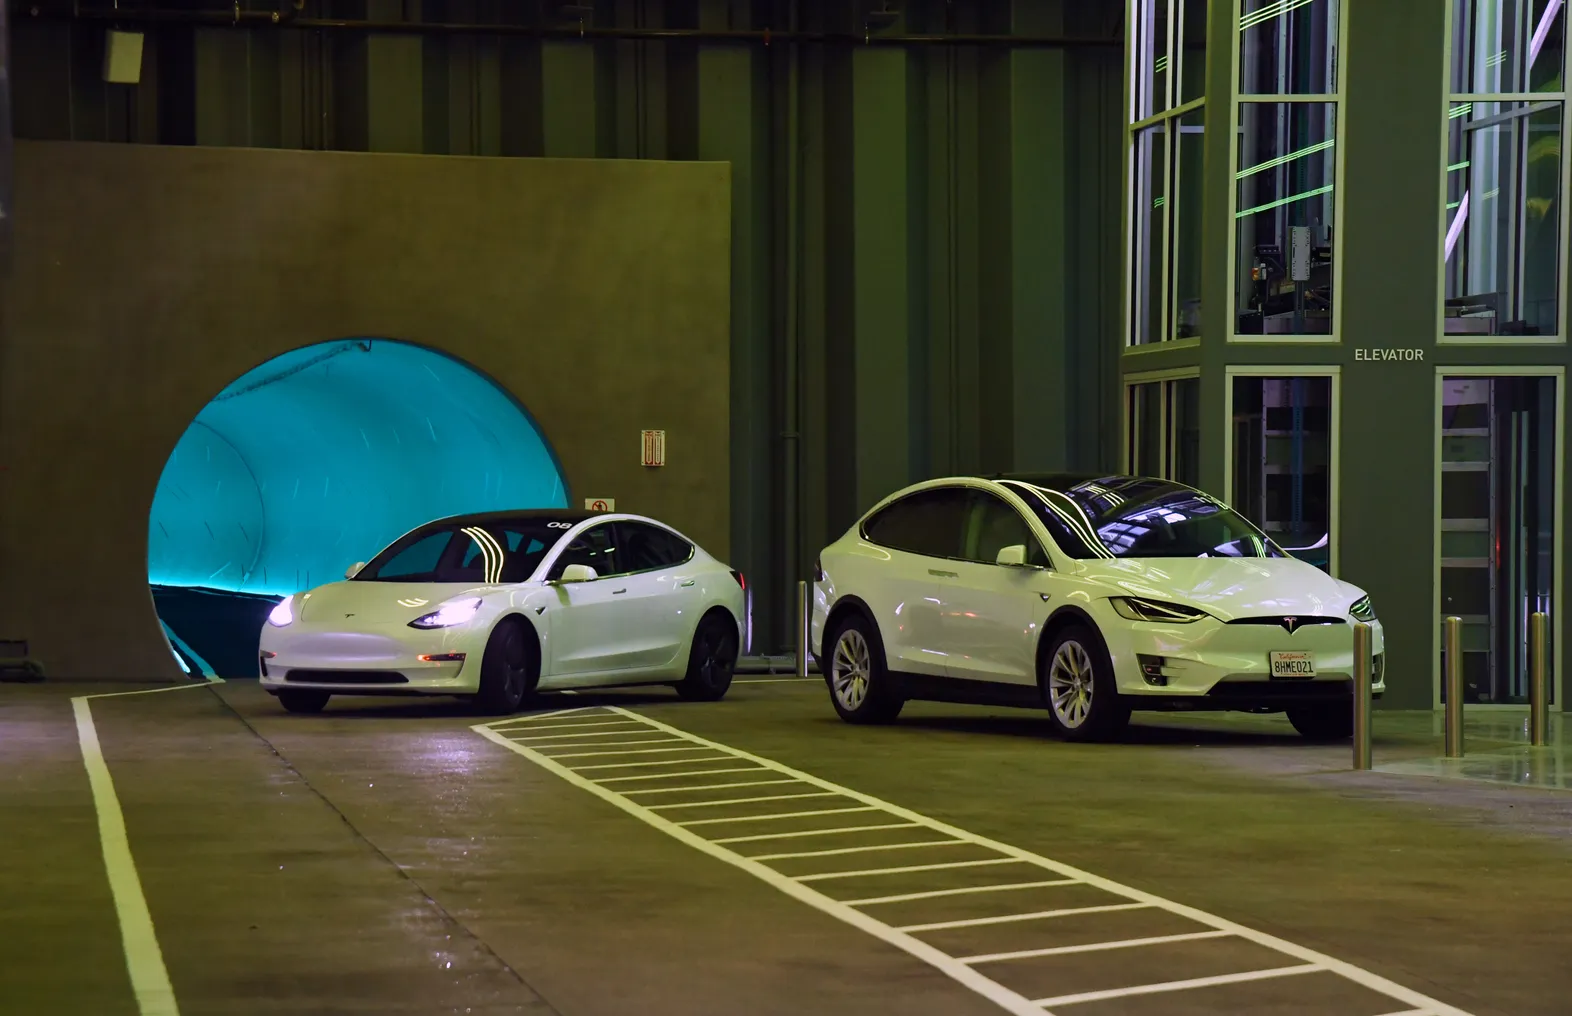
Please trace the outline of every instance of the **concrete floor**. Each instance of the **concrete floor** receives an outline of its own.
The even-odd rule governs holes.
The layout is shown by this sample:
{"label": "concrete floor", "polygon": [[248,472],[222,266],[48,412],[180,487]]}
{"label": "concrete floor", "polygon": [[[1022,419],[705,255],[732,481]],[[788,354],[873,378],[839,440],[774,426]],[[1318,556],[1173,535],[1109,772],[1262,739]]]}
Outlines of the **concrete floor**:
{"label": "concrete floor", "polygon": [[[1313,1016],[1430,1012],[1326,971],[1134,995],[1129,987],[1300,965],[1305,961],[1214,928],[1238,924],[1477,1016],[1560,1016],[1572,1011],[1572,793],[1485,781],[1424,760],[1439,754],[1440,731],[1430,714],[1377,713],[1376,773],[1347,773],[1347,748],[1306,746],[1276,717],[1139,718],[1125,744],[1081,747],[1049,739],[1044,717],[1025,712],[914,704],[892,728],[853,729],[836,720],[819,681],[743,680],[722,704],[686,704],[664,691],[553,697],[541,706],[579,714],[497,722],[490,741],[458,704],[391,699],[335,700],[323,716],[289,716],[251,682],[92,701],[92,713],[175,997],[182,1013],[769,1014],[892,1012],[957,1016],[1005,1011],[997,1000],[880,937],[879,928],[951,925],[907,934],[949,958],[1036,950],[1037,957],[968,964],[1019,998],[1067,998],[1050,1011],[1078,1016],[1238,1013]],[[69,698],[111,687],[0,685],[0,1013],[137,1013]],[[1486,776],[1554,771],[1562,755],[1524,750],[1518,716],[1484,712],[1470,718],[1470,748]],[[754,780],[739,794],[817,796],[692,809],[715,792],[675,789]],[[833,845],[850,855],[769,860],[778,885],[721,854],[816,853]],[[862,929],[816,907],[803,893],[853,903],[879,920]],[[917,813],[901,828],[798,839],[797,828],[888,826],[889,808]],[[951,826],[971,839],[873,854]],[[630,758],[585,750],[647,736],[656,746]],[[1035,861],[995,860],[1001,846],[1088,875],[1064,880]],[[1168,941],[1114,950],[1074,951],[1085,944],[1152,938]],[[984,916],[1084,909],[1101,909],[1005,923]],[[742,773],[641,781],[694,767]],[[1119,892],[1153,894],[1163,906],[1132,907]],[[813,881],[812,877],[864,867],[882,874]],[[982,884],[1070,883],[983,893]],[[957,856],[988,864],[937,869]],[[777,821],[786,808],[823,814]],[[761,842],[696,847],[746,835]]]}

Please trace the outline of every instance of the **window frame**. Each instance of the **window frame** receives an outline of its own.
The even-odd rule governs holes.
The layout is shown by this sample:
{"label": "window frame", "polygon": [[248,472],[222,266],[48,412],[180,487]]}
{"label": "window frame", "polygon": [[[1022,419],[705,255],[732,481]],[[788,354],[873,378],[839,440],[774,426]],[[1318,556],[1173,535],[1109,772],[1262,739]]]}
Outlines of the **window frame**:
{"label": "window frame", "polygon": [[[1566,345],[1569,337],[1568,286],[1567,280],[1572,254],[1572,215],[1568,214],[1567,201],[1572,188],[1572,154],[1566,150],[1572,135],[1572,103],[1566,77],[1572,66],[1572,7],[1564,3],[1560,15],[1563,20],[1562,91],[1481,93],[1453,91],[1453,40],[1458,0],[1446,0],[1444,19],[1441,121],[1443,125],[1439,163],[1441,213],[1439,217],[1437,256],[1438,300],[1436,308],[1436,334],[1438,346],[1545,346]],[[1561,106],[1559,213],[1557,248],[1560,256],[1556,278],[1556,329],[1553,335],[1532,336],[1447,334],[1445,313],[1447,261],[1445,246],[1450,224],[1446,214],[1451,134],[1450,113],[1455,104],[1463,102],[1509,103],[1559,102]]]}
{"label": "window frame", "polygon": [[[1197,366],[1127,373],[1122,377],[1123,390],[1121,423],[1122,433],[1122,468],[1125,475],[1142,475],[1184,483],[1170,474],[1176,471],[1177,451],[1175,431],[1175,382],[1194,379],[1199,385],[1202,373],[1201,368]],[[1140,426],[1135,419],[1137,407],[1134,388],[1146,384],[1159,384],[1160,428],[1163,460],[1161,472],[1136,471],[1134,467],[1134,440]],[[1204,425],[1204,413],[1200,414]]]}
{"label": "window frame", "polygon": [[[1337,3],[1337,89],[1329,93],[1240,93],[1241,30],[1239,26],[1244,0],[1228,0],[1231,20],[1230,90],[1227,125],[1230,135],[1228,173],[1235,174],[1229,182],[1227,263],[1229,275],[1226,342],[1245,344],[1336,344],[1342,340],[1344,203],[1346,162],[1342,154],[1345,146],[1348,33],[1348,0],[1330,0]],[[1258,104],[1295,103],[1331,104],[1335,119],[1333,143],[1332,287],[1333,304],[1328,334],[1322,335],[1246,335],[1238,333],[1238,197],[1241,106],[1245,103]]]}
{"label": "window frame", "polygon": [[622,542],[621,529],[625,527],[632,529],[643,527],[666,535],[679,542],[687,548],[686,554],[678,560],[651,568],[641,569],[618,573],[620,575],[640,575],[675,568],[679,568],[693,561],[696,554],[696,547],[692,542],[669,528],[649,520],[630,518],[615,519],[613,524],[618,527],[618,542]]}
{"label": "window frame", "polygon": [[[1024,525],[1029,540],[1036,544],[1038,559],[1034,561],[1031,542],[1027,545],[1025,567],[1042,570],[1053,570],[1052,557],[1035,527],[1036,520],[1000,492],[990,487],[968,484],[969,505],[967,511],[967,529],[962,543],[963,555],[972,535],[972,514],[980,509],[980,502],[991,499],[1011,511]],[[999,567],[1012,567],[1001,564],[996,560],[991,561],[963,556],[960,560],[970,563]]]}
{"label": "window frame", "polygon": [[[1442,480],[1444,447],[1442,438],[1444,385],[1447,378],[1471,378],[1552,377],[1556,380],[1556,418],[1554,431],[1560,442],[1553,457],[1557,467],[1554,482],[1555,516],[1552,530],[1555,550],[1552,586],[1555,592],[1550,623],[1553,652],[1547,668],[1551,683],[1551,711],[1568,712],[1566,700],[1569,683],[1565,679],[1564,621],[1566,614],[1565,492],[1567,457],[1567,367],[1559,365],[1436,365],[1433,373],[1433,471],[1432,562],[1432,709],[1443,709],[1443,635],[1441,613],[1442,550],[1440,536],[1443,518],[1440,485]],[[1464,703],[1466,710],[1521,710],[1525,707],[1515,703]]]}
{"label": "window frame", "polygon": [[1271,364],[1229,364],[1224,369],[1223,428],[1223,472],[1221,501],[1235,511],[1233,492],[1234,459],[1233,434],[1234,381],[1237,377],[1283,378],[1330,378],[1328,489],[1328,521],[1329,529],[1327,574],[1333,578],[1339,578],[1341,528],[1340,523],[1341,466],[1340,459],[1341,433],[1341,367],[1336,365]]}

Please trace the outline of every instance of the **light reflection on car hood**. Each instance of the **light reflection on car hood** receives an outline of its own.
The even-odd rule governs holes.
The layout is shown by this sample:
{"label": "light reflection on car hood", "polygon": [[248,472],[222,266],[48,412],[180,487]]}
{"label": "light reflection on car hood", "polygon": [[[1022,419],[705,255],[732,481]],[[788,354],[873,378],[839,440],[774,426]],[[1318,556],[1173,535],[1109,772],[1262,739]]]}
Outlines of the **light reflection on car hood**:
{"label": "light reflection on car hood", "polygon": [[367,581],[343,581],[319,587],[297,598],[297,616],[304,622],[324,623],[339,620],[351,628],[366,624],[405,623],[434,610],[444,601],[465,595],[483,596],[499,587],[458,583],[410,583]]}
{"label": "light reflection on car hood", "polygon": [[1293,614],[1345,616],[1350,605],[1360,594],[1313,566],[1293,558],[1184,558],[1107,559],[1083,562],[1085,575],[1108,583],[1129,594],[1194,604],[1225,620],[1249,616]]}

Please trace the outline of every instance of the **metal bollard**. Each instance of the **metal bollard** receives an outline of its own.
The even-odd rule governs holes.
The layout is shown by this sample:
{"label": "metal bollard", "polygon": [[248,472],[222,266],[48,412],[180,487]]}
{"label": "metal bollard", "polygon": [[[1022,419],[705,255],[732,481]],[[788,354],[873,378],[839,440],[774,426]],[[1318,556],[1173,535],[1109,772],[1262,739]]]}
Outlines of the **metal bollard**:
{"label": "metal bollard", "polygon": [[1445,741],[1445,755],[1449,758],[1460,758],[1464,756],[1464,702],[1461,639],[1461,617],[1449,616],[1444,619]]}
{"label": "metal bollard", "polygon": [[800,678],[807,678],[809,674],[809,660],[811,641],[810,632],[812,615],[810,601],[812,587],[808,581],[799,581],[797,588],[796,674]]}
{"label": "metal bollard", "polygon": [[1372,675],[1371,630],[1368,624],[1360,622],[1354,625],[1354,635],[1353,742],[1352,768],[1356,770],[1370,770],[1372,766],[1372,748],[1370,723],[1371,715]]}
{"label": "metal bollard", "polygon": [[1531,745],[1544,747],[1549,741],[1549,703],[1546,648],[1548,615],[1542,611],[1530,614],[1528,652]]}

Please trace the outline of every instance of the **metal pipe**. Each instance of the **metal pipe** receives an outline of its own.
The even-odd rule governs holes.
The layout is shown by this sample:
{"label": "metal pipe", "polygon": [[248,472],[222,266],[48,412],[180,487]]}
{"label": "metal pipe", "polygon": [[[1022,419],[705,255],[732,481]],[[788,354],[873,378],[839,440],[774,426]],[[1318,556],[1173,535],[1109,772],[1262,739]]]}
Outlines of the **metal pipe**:
{"label": "metal pipe", "polygon": [[205,27],[237,27],[394,34],[441,34],[504,35],[563,40],[677,41],[744,45],[805,44],[884,47],[969,46],[1021,49],[1122,48],[1123,38],[1115,38],[988,34],[886,34],[763,29],[734,30],[601,27],[586,25],[528,25],[496,23],[393,22],[285,16],[277,12],[235,10],[205,11],[114,9],[54,9],[39,5],[23,12],[30,20],[110,23],[125,26],[168,24]]}
{"label": "metal pipe", "polygon": [[1460,758],[1464,756],[1463,683],[1461,637],[1461,617],[1449,616],[1444,619],[1445,735],[1445,755],[1449,758]]}
{"label": "metal pipe", "polygon": [[812,614],[810,604],[811,586],[806,580],[797,582],[796,669],[796,676],[802,678],[809,677],[809,661],[811,641],[810,632]]}
{"label": "metal pipe", "polygon": [[1547,677],[1547,613],[1535,612],[1530,615],[1528,653],[1531,745],[1544,747],[1549,741],[1549,689]]}
{"label": "metal pipe", "polygon": [[1371,631],[1369,624],[1361,622],[1354,624],[1353,750],[1352,768],[1356,770],[1368,770],[1372,768],[1371,718],[1372,674]]}

